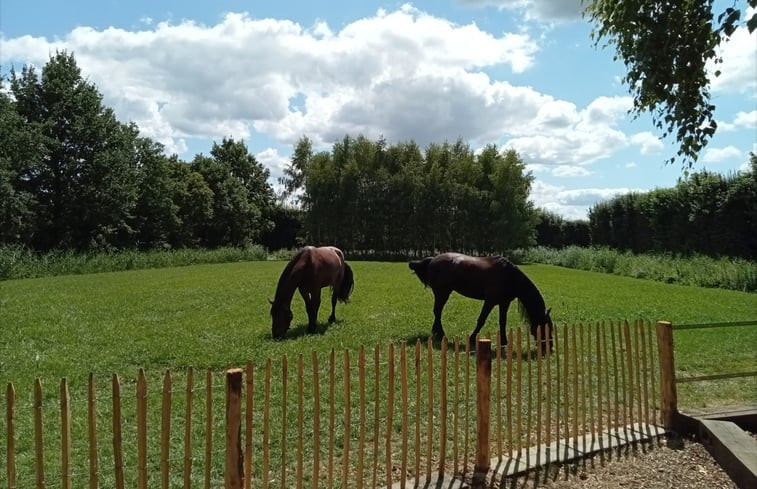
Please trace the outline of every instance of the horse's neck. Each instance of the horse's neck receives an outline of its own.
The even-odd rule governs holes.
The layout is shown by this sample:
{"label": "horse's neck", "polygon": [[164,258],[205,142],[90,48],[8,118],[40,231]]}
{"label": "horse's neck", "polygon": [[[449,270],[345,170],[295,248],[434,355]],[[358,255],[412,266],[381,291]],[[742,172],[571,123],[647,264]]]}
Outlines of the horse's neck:
{"label": "horse's neck", "polygon": [[274,303],[277,304],[290,305],[298,285],[297,274],[296,270],[291,270],[289,274],[285,277],[282,277],[278,285],[274,299]]}

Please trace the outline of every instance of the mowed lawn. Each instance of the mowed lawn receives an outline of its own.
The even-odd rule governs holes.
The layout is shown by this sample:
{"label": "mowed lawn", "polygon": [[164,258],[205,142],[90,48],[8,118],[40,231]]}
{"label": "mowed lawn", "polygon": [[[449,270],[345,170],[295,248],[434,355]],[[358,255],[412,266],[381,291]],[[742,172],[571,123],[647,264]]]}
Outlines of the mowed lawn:
{"label": "mowed lawn", "polygon": [[[433,296],[409,270],[406,263],[352,262],[356,284],[350,305],[337,304],[337,324],[326,324],[330,306],[328,290],[324,290],[319,334],[305,334],[306,316],[302,300],[297,293],[293,302],[294,322],[287,341],[275,341],[271,339],[269,303],[285,261],[268,261],[195,266],[0,282],[0,377],[3,387],[12,382],[18,391],[29,393],[36,376],[47,386],[46,395],[55,396],[60,378],[67,377],[73,391],[84,391],[89,372],[104,380],[115,372],[123,379],[134,379],[140,366],[156,377],[167,369],[176,371],[189,367],[219,370],[271,358],[359,348],[427,338],[431,330]],[[523,265],[523,269],[542,291],[557,326],[626,320],[670,320],[673,324],[757,320],[757,294],[673,285],[544,265]],[[675,333],[677,369],[684,375],[756,370],[757,326],[683,331]],[[481,303],[454,294],[445,308],[444,323],[448,337],[464,337],[472,331]],[[482,333],[496,335],[498,314],[494,310]],[[708,392],[692,386],[695,404],[707,403]],[[509,325],[522,323],[514,303],[509,312]],[[754,385],[752,379],[742,379],[733,386]],[[755,402],[753,389],[740,401]]]}

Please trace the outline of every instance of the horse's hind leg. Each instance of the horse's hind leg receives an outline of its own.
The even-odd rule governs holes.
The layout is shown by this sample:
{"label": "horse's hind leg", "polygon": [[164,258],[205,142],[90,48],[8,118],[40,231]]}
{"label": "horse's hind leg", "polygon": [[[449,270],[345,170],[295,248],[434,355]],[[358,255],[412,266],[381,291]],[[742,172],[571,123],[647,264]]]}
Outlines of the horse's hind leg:
{"label": "horse's hind leg", "polygon": [[434,322],[432,326],[432,335],[437,339],[441,339],[445,336],[441,320],[442,311],[452,291],[442,291],[434,290],[434,306],[433,310],[434,314]]}
{"label": "horse's hind leg", "polygon": [[332,323],[336,321],[335,311],[335,307],[337,302],[337,297],[336,290],[332,289],[331,299],[332,309],[331,314],[328,319],[329,323]]}

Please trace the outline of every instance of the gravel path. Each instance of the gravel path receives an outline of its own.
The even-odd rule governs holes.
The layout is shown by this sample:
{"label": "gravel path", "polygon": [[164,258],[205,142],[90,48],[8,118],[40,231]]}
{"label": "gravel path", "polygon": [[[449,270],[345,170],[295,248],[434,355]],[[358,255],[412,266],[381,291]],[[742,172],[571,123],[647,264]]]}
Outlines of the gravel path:
{"label": "gravel path", "polygon": [[737,489],[736,485],[701,444],[689,438],[661,438],[656,441],[601,454],[564,467],[551,467],[516,478],[497,482],[489,487],[500,489],[533,489],[537,488],[564,489],[582,488],[589,489],[626,489],[630,488],[657,489]]}

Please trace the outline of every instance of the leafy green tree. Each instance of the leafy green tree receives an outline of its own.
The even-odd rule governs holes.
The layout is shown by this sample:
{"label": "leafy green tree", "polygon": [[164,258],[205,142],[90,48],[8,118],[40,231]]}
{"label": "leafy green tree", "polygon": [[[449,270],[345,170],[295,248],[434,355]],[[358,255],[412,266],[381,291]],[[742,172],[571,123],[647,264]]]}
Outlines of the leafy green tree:
{"label": "leafy green tree", "polygon": [[64,248],[80,249],[120,247],[130,244],[135,232],[132,226],[134,208],[136,200],[136,165],[135,142],[138,136],[136,126],[119,124],[111,110],[102,106],[102,98],[94,85],[84,80],[72,54],[58,52],[50,58],[38,77],[34,68],[24,67],[21,74],[11,71],[11,90],[16,100],[16,111],[25,122],[39,128],[44,142],[44,149],[35,171],[30,174],[27,184],[33,191],[36,202],[36,214],[34,247],[41,249]]}
{"label": "leafy green tree", "polygon": [[37,205],[35,194],[28,184],[30,178],[35,172],[43,153],[44,139],[37,125],[29,124],[16,113],[15,104],[3,89],[0,82],[0,244],[18,244],[30,246],[35,232],[34,210]]}
{"label": "leafy green tree", "polygon": [[[709,89],[710,80],[706,68],[708,61],[720,62],[717,48],[732,35],[739,24],[742,11],[736,4],[757,8],[757,0],[737,1],[714,18],[713,6],[714,0],[586,0],[586,13],[596,27],[591,35],[597,44],[605,40],[616,49],[617,57],[625,63],[627,70],[624,80],[634,98],[634,111],[637,115],[647,111],[651,112],[655,124],[664,137],[673,134],[680,147],[668,163],[673,163],[677,157],[682,157],[684,163],[691,167],[718,127],[713,117],[715,108]],[[757,28],[757,12],[745,23],[751,33]]]}
{"label": "leafy green tree", "polygon": [[169,236],[169,243],[175,247],[186,247],[199,246],[202,242],[202,232],[210,226],[214,210],[214,194],[201,174],[193,170],[191,166],[172,157],[168,162],[168,170],[171,187],[172,202],[176,207],[176,215],[178,219],[178,226]]}
{"label": "leafy green tree", "polygon": [[137,142],[138,166],[138,194],[135,209],[135,228],[137,232],[137,245],[142,248],[152,248],[169,245],[181,226],[181,220],[179,216],[179,207],[175,200],[177,196],[175,192],[176,184],[171,177],[170,160],[163,155],[163,146],[145,138],[139,138]]}

